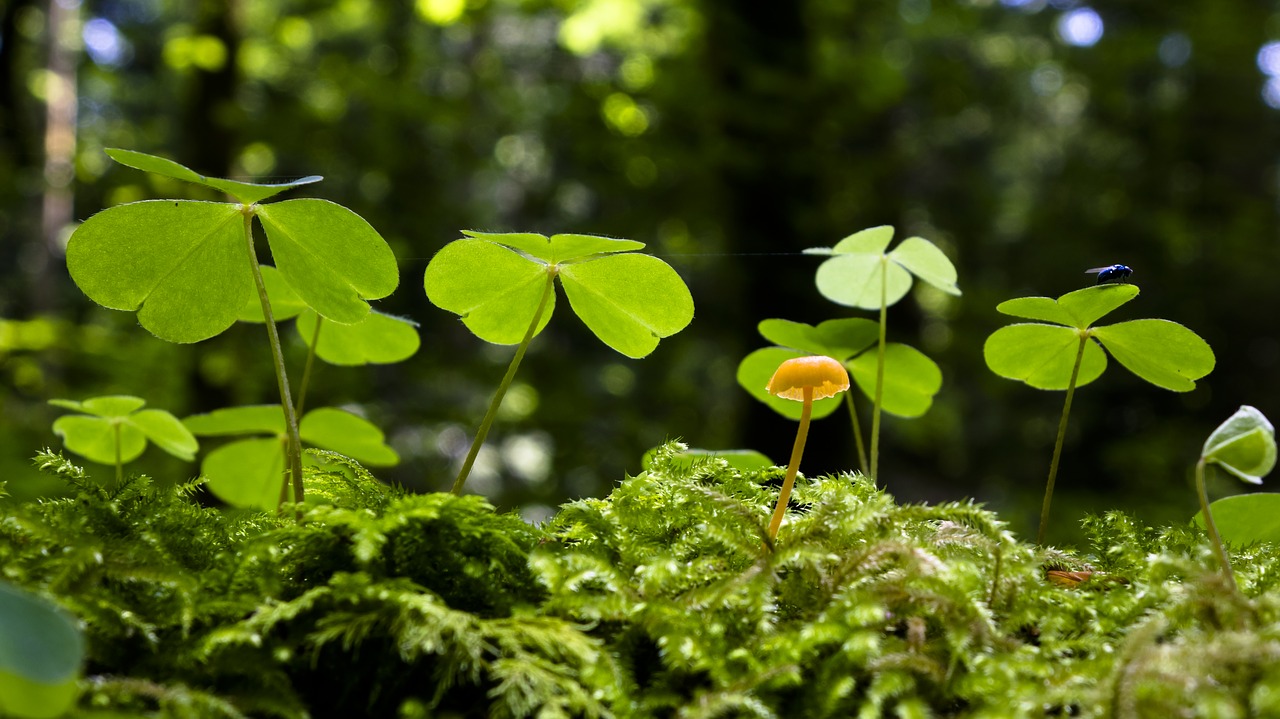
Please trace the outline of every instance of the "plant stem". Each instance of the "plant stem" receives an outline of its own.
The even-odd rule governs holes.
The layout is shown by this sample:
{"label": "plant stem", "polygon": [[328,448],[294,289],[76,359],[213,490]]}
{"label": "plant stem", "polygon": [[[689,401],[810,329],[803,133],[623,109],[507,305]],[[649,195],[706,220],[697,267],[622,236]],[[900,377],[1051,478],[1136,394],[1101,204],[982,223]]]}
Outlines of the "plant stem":
{"label": "plant stem", "polygon": [[1036,543],[1043,544],[1046,532],[1053,491],[1062,448],[1063,447],[1070,409],[1083,355],[1089,336],[1086,330],[1081,330],[1079,346],[1069,381],[1064,405],[1058,430],[1044,497],[1042,505],[1042,510]]}
{"label": "plant stem", "polygon": [[863,440],[861,433],[860,424],[852,398],[853,392],[853,387],[849,391],[845,392],[845,402],[851,418],[853,430],[859,461],[860,469],[864,475],[868,473],[868,462]]}
{"label": "plant stem", "polygon": [[881,303],[880,308],[877,374],[873,411],[871,439],[870,475],[874,483],[878,476],[878,455],[885,358],[885,349],[887,334],[887,268],[888,260],[886,256],[881,256],[881,263],[882,274],[881,281]]}
{"label": "plant stem", "polygon": [[321,328],[324,318],[317,313],[317,320],[315,329],[309,346],[309,350],[298,394],[296,411],[296,416],[301,417],[304,413],[305,399],[308,388]]}
{"label": "plant stem", "polygon": [[291,396],[282,349],[272,311],[257,259],[252,232],[252,221],[256,206],[250,205],[241,208],[248,257],[264,317],[275,368],[282,408],[286,418],[287,450],[285,460],[284,480],[287,484],[292,476],[294,501],[300,504],[304,498],[302,479],[301,446],[297,418]]}
{"label": "plant stem", "polygon": [[1229,558],[1217,529],[1210,510],[1205,481],[1205,458],[1201,457],[1196,466],[1196,483],[1201,509],[1209,536],[1220,562],[1224,574],[1234,592],[1239,593],[1239,589],[1232,571]]}
{"label": "plant stem", "polygon": [[775,539],[781,524],[794,483],[805,444],[810,420],[813,395],[813,388],[807,385],[803,390],[803,409],[797,434],[782,488],[768,530],[768,535],[771,540]]}
{"label": "plant stem", "polygon": [[549,300],[554,290],[554,280],[558,272],[558,265],[549,265],[543,293],[529,326],[503,378],[492,399],[465,460],[450,491],[455,495],[460,495],[481,447],[495,419],[503,398],[513,380],[519,365],[538,327]]}

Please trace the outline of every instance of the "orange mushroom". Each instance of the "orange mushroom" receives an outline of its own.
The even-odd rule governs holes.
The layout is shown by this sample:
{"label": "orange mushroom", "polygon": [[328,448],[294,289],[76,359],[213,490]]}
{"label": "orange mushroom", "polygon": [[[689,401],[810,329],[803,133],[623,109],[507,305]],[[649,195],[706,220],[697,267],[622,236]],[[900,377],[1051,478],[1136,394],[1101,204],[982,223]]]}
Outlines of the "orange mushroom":
{"label": "orange mushroom", "polygon": [[813,400],[831,397],[848,389],[850,385],[848,373],[839,361],[825,356],[808,356],[788,360],[782,363],[775,372],[766,388],[769,393],[782,398],[804,402],[800,424],[779,498],[768,529],[769,539],[776,538],[795,479],[807,436]]}

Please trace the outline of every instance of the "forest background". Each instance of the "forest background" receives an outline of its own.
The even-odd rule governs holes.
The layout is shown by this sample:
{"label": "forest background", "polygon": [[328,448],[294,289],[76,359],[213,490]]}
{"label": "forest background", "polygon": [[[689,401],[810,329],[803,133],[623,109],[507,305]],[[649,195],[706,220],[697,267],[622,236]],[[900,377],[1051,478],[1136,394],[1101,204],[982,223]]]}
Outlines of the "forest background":
{"label": "forest background", "polygon": [[[709,449],[752,448],[784,463],[795,426],[752,399],[734,382],[737,362],[765,342],[754,327],[772,317],[808,322],[867,314],[830,304],[813,287],[818,259],[799,252],[883,223],[938,244],[957,264],[962,298],[920,287],[889,313],[889,338],[918,346],[942,366],[945,386],[924,418],[885,420],[881,483],[903,501],[975,498],[1002,512],[1024,535],[1034,525],[1063,396],[995,377],[982,362],[982,341],[1009,320],[993,308],[1013,296],[1062,294],[1093,282],[1084,269],[1115,263],[1131,265],[1143,294],[1113,318],[1161,317],[1185,324],[1213,345],[1218,367],[1189,394],[1161,391],[1116,366],[1076,395],[1054,506],[1065,517],[1123,507],[1149,522],[1184,521],[1195,511],[1190,471],[1207,434],[1242,403],[1280,417],[1280,163],[1280,2],[1014,0],[730,3],[711,0],[252,0],[9,0],[0,7],[0,468],[16,500],[49,491],[29,465],[37,448],[59,445],[46,399],[133,393],[180,416],[226,406],[273,401],[274,381],[260,326],[244,325],[193,347],[168,344],[139,329],[133,315],[98,308],[68,278],[62,252],[74,223],[109,205],[157,197],[216,198],[109,162],[102,149],[120,147],[164,155],[206,174],[264,180],[320,174],[326,181],[289,195],[330,198],[360,213],[391,243],[401,266],[401,287],[377,309],[419,321],[423,348],[406,363],[375,368],[320,367],[307,404],[358,410],[385,430],[403,462],[377,476],[426,492],[447,488],[512,349],[483,344],[423,296],[422,273],[433,254],[465,229],[592,233],[639,240],[683,275],[697,303],[694,323],[641,362],[616,355],[562,308],[527,357],[468,487],[536,521],[564,499],[602,495],[639,465],[644,451],[673,437]],[[847,416],[836,414],[815,424],[802,470],[813,475],[856,467]],[[198,468],[152,450],[133,468],[173,483],[194,477]],[[285,333],[295,367],[306,349],[291,327]]]}

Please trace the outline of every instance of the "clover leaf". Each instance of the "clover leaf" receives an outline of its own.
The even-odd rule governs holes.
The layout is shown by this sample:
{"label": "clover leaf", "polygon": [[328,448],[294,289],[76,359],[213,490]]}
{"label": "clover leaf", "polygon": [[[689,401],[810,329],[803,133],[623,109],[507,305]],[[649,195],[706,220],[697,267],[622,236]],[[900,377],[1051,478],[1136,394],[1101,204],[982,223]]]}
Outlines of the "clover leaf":
{"label": "clover leaf", "polygon": [[[630,358],[641,358],[653,352],[660,339],[682,330],[693,318],[693,301],[685,284],[669,265],[654,257],[631,252],[645,247],[641,242],[585,235],[562,234],[549,237],[530,233],[484,233],[467,231],[468,238],[449,243],[430,261],[423,282],[429,300],[435,305],[460,316],[464,324],[481,339],[497,344],[520,344],[536,312],[548,279],[558,277],[573,310],[605,344]],[[551,293],[533,335],[542,331],[554,310],[555,292]]]}
{"label": "clover leaf", "polygon": [[[1238,593],[1227,552],[1217,526],[1220,516],[1213,508],[1222,501],[1209,505],[1205,481],[1206,465],[1216,465],[1246,482],[1256,484],[1276,466],[1277,454],[1274,427],[1262,412],[1251,406],[1244,405],[1214,430],[1204,444],[1196,469],[1196,486],[1201,509],[1195,521],[1206,528],[1224,576]],[[1275,536],[1277,532],[1274,510],[1277,505],[1275,495],[1246,495],[1227,505],[1228,527],[1238,540],[1242,537],[1255,539]],[[1270,508],[1271,514],[1262,514]]]}
{"label": "clover leaf", "polygon": [[122,465],[133,461],[143,453],[149,440],[165,451],[183,460],[193,461],[199,443],[176,417],[162,409],[143,409],[146,400],[133,396],[119,395],[90,398],[82,402],[64,399],[51,399],[48,404],[81,413],[60,417],[54,422],[53,429],[63,440],[67,449],[92,461],[117,466],[117,480],[122,477]]}
{"label": "clover leaf", "polygon": [[1211,348],[1196,334],[1178,323],[1160,319],[1142,319],[1093,328],[1093,323],[1139,294],[1139,287],[1127,284],[1109,284],[1073,291],[1055,300],[1044,297],[1019,298],[1002,303],[995,308],[1004,314],[1055,323],[1020,323],[998,329],[985,341],[984,356],[989,368],[998,375],[1024,382],[1038,389],[1067,389],[1075,372],[1075,387],[1084,386],[1096,380],[1106,368],[1107,359],[1102,347],[1130,371],[1153,384],[1179,393],[1194,389],[1195,381],[1212,371],[1215,361]]}
{"label": "clover leaf", "polygon": [[811,248],[804,251],[808,254],[833,255],[817,270],[816,281],[820,294],[838,304],[865,309],[880,309],[882,305],[891,306],[901,299],[912,287],[912,274],[948,294],[959,296],[961,292],[956,284],[957,273],[953,264],[936,245],[920,237],[912,237],[902,242],[891,252],[886,252],[895,232],[892,226],[881,226],[861,231],[847,237],[831,248]]}
{"label": "clover leaf", "polygon": [[[910,290],[915,276],[949,295],[960,295],[955,267],[936,245],[920,237],[907,238],[892,251],[886,252],[895,234],[892,226],[879,226],[851,234],[831,248],[808,248],[804,253],[831,256],[818,267],[815,279],[817,288],[824,297],[838,304],[865,309],[879,309],[879,333],[871,396],[873,400],[869,474],[874,479],[878,474],[879,442],[881,412],[884,408],[889,356],[893,354],[902,368],[913,366],[923,373],[915,380],[906,373],[899,373],[895,379],[898,387],[888,389],[891,395],[915,394],[916,400],[910,408],[899,403],[897,415],[917,416],[927,410],[936,387],[927,391],[935,383],[940,386],[940,373],[929,371],[936,368],[928,358],[902,345],[891,351],[887,339],[887,308],[896,303]],[[854,362],[864,375],[870,356]],[[865,375],[859,385],[865,390],[867,382]],[[928,401],[921,401],[921,392],[926,392]]]}
{"label": "clover leaf", "polygon": [[573,310],[602,342],[629,358],[641,358],[651,353],[662,339],[683,329],[693,318],[693,300],[686,285],[671,267],[655,257],[632,252],[645,247],[642,242],[589,235],[560,234],[549,237],[533,233],[489,233],[466,231],[466,237],[447,244],[430,260],[424,276],[424,289],[431,303],[459,316],[466,327],[479,338],[492,343],[517,345],[516,353],[491,402],[451,491],[459,494],[530,342],[546,325],[555,309],[557,277]]}
{"label": "clover leaf", "polygon": [[[281,478],[284,463],[285,417],[280,405],[258,405],[227,408],[185,418],[183,422],[192,433],[206,437],[257,435],[271,435],[237,440],[211,451],[202,462],[201,471],[213,493],[232,506],[272,509],[278,506],[282,489]],[[308,445],[337,452],[370,466],[392,466],[399,462],[398,454],[385,443],[383,434],[375,425],[352,413],[333,408],[318,408],[303,415],[299,425],[300,438]],[[318,464],[307,457],[307,464]]]}
{"label": "clover leaf", "polygon": [[1185,392],[1194,389],[1195,381],[1207,375],[1215,365],[1214,353],[1204,340],[1182,325],[1163,319],[1140,319],[1104,326],[1093,326],[1096,321],[1138,296],[1139,288],[1130,284],[1103,284],[1067,293],[1058,298],[1034,297],[1012,299],[997,306],[999,313],[1043,322],[1019,323],[997,329],[984,343],[984,359],[991,370],[999,376],[1018,380],[1038,389],[1067,390],[1043,501],[1037,543],[1044,540],[1053,490],[1075,389],[1095,381],[1107,367],[1107,352],[1129,370],[1150,383],[1172,391]]}
{"label": "clover leaf", "polygon": [[[153,200],[124,204],[101,211],[80,224],[67,243],[66,260],[71,277],[90,299],[108,308],[137,312],[139,324],[160,338],[177,343],[193,343],[218,335],[240,318],[255,316],[246,306],[257,296],[260,316],[267,317],[270,300],[255,248],[253,217],[261,222],[279,276],[299,300],[321,316],[340,323],[357,323],[371,311],[367,300],[389,296],[399,281],[394,253],[378,233],[361,216],[335,203],[317,199],[295,199],[264,205],[258,203],[283,191],[321,180],[316,175],[280,184],[261,184],[207,177],[173,161],[133,151],[113,149],[106,154],[126,166],[224,191],[238,201],[227,203],[178,200]],[[274,321],[265,323],[289,433],[287,473],[293,478],[295,501],[303,500],[301,442],[282,351]]]}

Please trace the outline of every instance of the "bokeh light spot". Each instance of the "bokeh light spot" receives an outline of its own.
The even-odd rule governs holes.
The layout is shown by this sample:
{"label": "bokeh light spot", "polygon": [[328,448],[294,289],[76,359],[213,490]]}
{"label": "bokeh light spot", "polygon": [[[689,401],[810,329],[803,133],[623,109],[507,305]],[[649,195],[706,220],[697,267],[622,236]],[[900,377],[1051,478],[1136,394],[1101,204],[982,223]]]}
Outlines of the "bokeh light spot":
{"label": "bokeh light spot", "polygon": [[643,109],[639,107],[631,97],[624,93],[613,93],[606,98],[602,107],[602,113],[609,125],[625,136],[635,137],[644,133],[649,128],[649,118]]}
{"label": "bokeh light spot", "polygon": [[102,66],[115,67],[121,65],[125,54],[126,44],[114,24],[104,18],[93,18],[86,22],[82,31],[82,37],[85,49],[91,60],[95,63]]}
{"label": "bokeh light spot", "polygon": [[1080,47],[1090,47],[1096,44],[1101,38],[1104,32],[1104,23],[1098,13],[1089,7],[1080,7],[1064,13],[1059,19],[1057,25],[1057,31],[1060,38],[1069,45]]}
{"label": "bokeh light spot", "polygon": [[1191,56],[1192,50],[1191,42],[1187,35],[1180,33],[1172,33],[1167,35],[1161,40],[1158,50],[1159,58],[1164,65],[1171,68],[1177,68],[1185,65]]}
{"label": "bokeh light spot", "polygon": [[1263,45],[1259,51],[1256,60],[1258,68],[1264,73],[1273,77],[1280,75],[1280,42],[1270,42]]}
{"label": "bokeh light spot", "polygon": [[445,26],[454,24],[461,18],[465,9],[465,0],[416,0],[415,8],[419,16],[425,20],[436,25]]}

